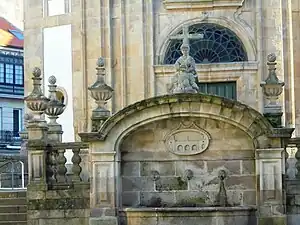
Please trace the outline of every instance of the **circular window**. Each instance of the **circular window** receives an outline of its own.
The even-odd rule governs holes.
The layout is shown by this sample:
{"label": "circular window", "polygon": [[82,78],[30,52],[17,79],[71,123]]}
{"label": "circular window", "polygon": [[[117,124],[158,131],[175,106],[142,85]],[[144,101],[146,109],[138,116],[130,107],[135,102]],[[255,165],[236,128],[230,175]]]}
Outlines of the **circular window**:
{"label": "circular window", "polygon": [[[239,38],[230,30],[222,26],[215,24],[196,24],[188,27],[189,34],[201,34],[202,37],[195,39],[189,39],[190,47],[190,55],[194,58],[196,63],[211,63],[230,62],[247,61],[247,55],[243,44]],[[165,55],[164,60],[164,64],[174,64],[178,58],[182,55],[181,52],[180,47],[182,43],[181,39],[175,40],[173,38],[170,42]],[[176,34],[182,34],[182,31],[181,31]]]}

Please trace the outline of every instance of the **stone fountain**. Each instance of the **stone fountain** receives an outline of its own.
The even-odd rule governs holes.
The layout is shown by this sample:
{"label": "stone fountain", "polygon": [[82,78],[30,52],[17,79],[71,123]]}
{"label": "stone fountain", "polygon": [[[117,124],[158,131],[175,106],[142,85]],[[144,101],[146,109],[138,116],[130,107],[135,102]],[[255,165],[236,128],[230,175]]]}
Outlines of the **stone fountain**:
{"label": "stone fountain", "polygon": [[[195,118],[189,117],[184,119],[180,118],[166,119],[141,128],[126,137],[121,148],[123,161],[121,166],[122,176],[122,197],[119,203],[121,209],[120,213],[123,225],[179,225],[183,224],[190,225],[231,225],[235,224],[242,225],[256,224],[255,217],[256,205],[254,196],[256,187],[255,180],[253,146],[244,133],[231,126],[219,121],[209,118]],[[188,55],[189,48],[188,41],[184,40],[181,48],[183,55],[175,62],[176,72],[173,81],[171,92],[175,94],[190,94],[199,92],[195,81],[196,69],[194,59]],[[227,129],[226,133],[222,132],[220,128]]]}

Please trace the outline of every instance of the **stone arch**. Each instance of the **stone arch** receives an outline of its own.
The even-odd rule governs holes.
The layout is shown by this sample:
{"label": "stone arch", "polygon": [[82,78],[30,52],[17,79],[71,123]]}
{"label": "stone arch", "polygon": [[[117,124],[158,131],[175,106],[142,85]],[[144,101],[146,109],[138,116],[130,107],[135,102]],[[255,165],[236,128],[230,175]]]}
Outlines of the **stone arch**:
{"label": "stone arch", "polygon": [[253,141],[254,148],[258,148],[263,146],[267,137],[272,131],[272,126],[260,113],[244,104],[238,102],[215,96],[200,94],[178,94],[174,95],[168,95],[151,98],[136,103],[125,108],[114,115],[103,124],[98,134],[98,139],[103,140],[110,145],[110,147],[118,153],[118,148],[124,137],[132,131],[140,126],[156,121],[172,117],[180,117],[209,118],[225,122],[234,126],[245,132]]}
{"label": "stone arch", "polygon": [[251,38],[251,34],[240,24],[233,20],[231,20],[225,17],[209,17],[205,18],[200,18],[188,20],[180,24],[176,24],[175,26],[170,26],[170,28],[164,31],[159,39],[160,41],[156,53],[156,64],[162,64],[165,54],[169,45],[170,41],[169,37],[178,33],[182,28],[182,26],[190,26],[195,24],[206,23],[211,23],[219,25],[224,27],[232,31],[240,39],[243,44],[246,51],[248,57],[248,61],[256,61],[256,50],[255,41]]}

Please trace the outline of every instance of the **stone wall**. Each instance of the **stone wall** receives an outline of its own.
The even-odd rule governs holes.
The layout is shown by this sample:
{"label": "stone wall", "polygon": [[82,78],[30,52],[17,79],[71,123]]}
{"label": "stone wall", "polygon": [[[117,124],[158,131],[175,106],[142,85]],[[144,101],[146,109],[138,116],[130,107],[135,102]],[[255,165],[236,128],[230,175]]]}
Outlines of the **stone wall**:
{"label": "stone wall", "polygon": [[287,194],[287,205],[288,223],[290,225],[295,225],[299,224],[300,214],[300,182],[297,180],[289,180],[286,182],[287,186],[287,190],[286,188]]}
{"label": "stone wall", "polygon": [[28,188],[27,195],[27,218],[31,225],[39,225],[41,224],[46,225],[60,224],[71,225],[79,224],[82,225],[88,225],[89,223],[90,210],[89,209],[90,205],[89,196],[89,188],[82,186],[74,189],[64,190],[52,190],[42,191],[38,189],[36,191],[33,187]]}
{"label": "stone wall", "polygon": [[[203,118],[195,121],[196,126],[205,130],[210,134],[211,138],[208,149],[200,154],[192,155],[177,155],[170,152],[166,149],[165,141],[165,137],[170,131],[175,130],[180,124],[180,120],[172,119],[164,120],[143,126],[126,137],[121,147],[122,155],[121,173],[122,175],[122,205],[125,207],[140,207],[145,206],[150,207],[169,206],[167,207],[214,205],[216,202],[216,197],[219,190],[219,181],[218,174],[221,169],[225,170],[227,174],[227,178],[225,181],[225,187],[227,191],[228,201],[229,205],[256,205],[256,181],[255,172],[254,149],[251,139],[242,131],[224,122]],[[181,124],[190,123],[189,121],[183,121]]]}

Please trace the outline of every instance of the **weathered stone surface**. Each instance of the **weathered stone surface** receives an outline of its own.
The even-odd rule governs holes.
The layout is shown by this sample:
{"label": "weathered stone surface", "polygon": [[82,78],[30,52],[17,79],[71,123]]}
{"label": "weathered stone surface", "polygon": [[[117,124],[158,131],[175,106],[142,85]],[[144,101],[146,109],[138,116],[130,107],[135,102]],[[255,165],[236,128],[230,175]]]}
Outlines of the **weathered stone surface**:
{"label": "weathered stone surface", "polygon": [[121,168],[122,175],[127,176],[140,176],[140,162],[122,162]]}
{"label": "weathered stone surface", "polygon": [[63,210],[74,209],[85,209],[89,208],[90,203],[89,199],[79,198],[72,198],[68,199],[49,199],[29,200],[28,203],[28,210],[52,210],[59,209]]}
{"label": "weathered stone surface", "polygon": [[156,181],[155,184],[155,190],[158,191],[165,191],[182,190],[186,190],[188,189],[188,185],[186,180],[185,182],[181,177],[163,177]]}
{"label": "weathered stone surface", "polygon": [[149,176],[151,173],[151,171],[156,170],[160,172],[158,173],[162,176],[170,176],[175,175],[175,173],[174,162],[141,162],[141,176]]}
{"label": "weathered stone surface", "polygon": [[207,161],[207,164],[208,172],[210,172],[210,173],[216,170],[225,169],[230,177],[230,175],[239,175],[241,174],[240,161],[238,160],[233,160],[231,161]]}
{"label": "weathered stone surface", "polygon": [[122,196],[122,205],[124,206],[137,207],[140,203],[140,193],[138,192],[127,192],[123,191]]}
{"label": "weathered stone surface", "polygon": [[153,207],[171,206],[175,204],[175,197],[174,193],[170,192],[141,192],[140,195],[140,206]]}
{"label": "weathered stone surface", "polygon": [[197,224],[202,225],[212,224],[213,225],[231,225],[235,224],[242,225],[247,225],[251,224],[256,225],[255,216],[255,210],[248,208],[238,208],[240,207],[232,208],[228,208],[220,207],[216,208],[210,207],[203,207],[201,208],[166,208],[156,209],[152,208],[136,209],[125,209],[122,215],[127,223],[125,221],[124,225],[133,225],[144,224],[143,219],[148,225],[165,224],[169,224],[180,225],[184,224],[193,225]]}
{"label": "weathered stone surface", "polygon": [[123,177],[122,180],[122,187],[124,191],[154,191],[154,182],[150,176],[148,177]]}

